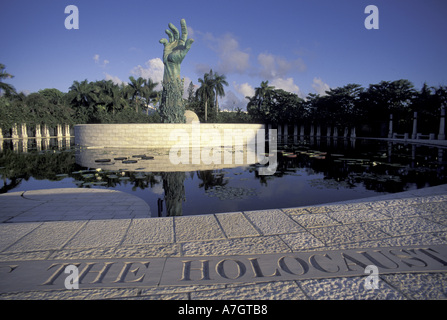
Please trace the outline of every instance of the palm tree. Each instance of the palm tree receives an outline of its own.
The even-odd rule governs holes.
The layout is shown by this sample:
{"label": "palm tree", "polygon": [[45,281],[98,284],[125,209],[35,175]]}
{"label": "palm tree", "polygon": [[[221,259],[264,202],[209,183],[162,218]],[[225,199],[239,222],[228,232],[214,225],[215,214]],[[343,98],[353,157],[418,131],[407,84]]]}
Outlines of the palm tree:
{"label": "palm tree", "polygon": [[207,110],[209,99],[212,98],[212,97],[214,93],[213,86],[212,73],[212,69],[209,74],[205,72],[203,79],[198,78],[198,82],[202,85],[201,86],[196,92],[196,95],[201,98],[201,100],[205,102],[205,122],[207,122]]}
{"label": "palm tree", "polygon": [[70,85],[68,96],[69,94],[69,102],[76,110],[76,116],[82,121],[88,121],[94,113],[94,106],[98,101],[98,96],[99,90],[93,83],[89,83],[86,78],[83,82],[74,81],[71,87]]}
{"label": "palm tree", "polygon": [[90,106],[98,101],[98,95],[97,97],[98,92],[97,88],[95,88],[93,84],[88,82],[86,78],[83,82],[74,81],[72,85],[69,89],[72,93],[72,97],[71,98],[70,103],[80,106],[86,107],[90,107]]}
{"label": "palm tree", "polygon": [[138,114],[138,106],[140,102],[141,104],[141,98],[143,95],[143,88],[145,84],[146,80],[141,77],[140,76],[137,80],[132,76],[129,77],[130,82],[129,85],[132,90],[131,89],[132,95],[132,101],[135,105],[135,110]]}
{"label": "palm tree", "polygon": [[158,102],[159,96],[159,92],[155,90],[155,88],[158,84],[159,83],[155,82],[150,78],[148,78],[145,82],[143,87],[142,90],[142,96],[146,99],[147,113],[148,115],[149,111],[149,106],[151,102]]}
{"label": "palm tree", "polygon": [[261,84],[261,86],[257,88],[255,88],[255,95],[256,99],[258,102],[258,107],[260,107],[262,103],[263,103],[265,99],[275,87],[274,86],[270,86],[268,85],[268,81],[262,81]]}
{"label": "palm tree", "polygon": [[6,94],[10,94],[15,93],[15,88],[11,85],[4,82],[3,81],[4,79],[13,78],[14,76],[10,74],[5,72],[5,65],[4,65],[0,63],[0,96],[2,90],[5,91]]}
{"label": "palm tree", "polygon": [[127,100],[125,98],[121,89],[118,85],[114,83],[110,80],[100,82],[101,89],[100,96],[99,100],[105,105],[108,111],[112,110],[112,114],[114,115],[116,110],[121,110],[128,106]]}
{"label": "palm tree", "polygon": [[225,96],[225,93],[223,85],[228,86],[228,82],[226,80],[226,76],[224,75],[220,75],[217,73],[215,73],[213,79],[213,85],[215,92],[216,110],[219,111],[218,104],[218,96],[221,97]]}

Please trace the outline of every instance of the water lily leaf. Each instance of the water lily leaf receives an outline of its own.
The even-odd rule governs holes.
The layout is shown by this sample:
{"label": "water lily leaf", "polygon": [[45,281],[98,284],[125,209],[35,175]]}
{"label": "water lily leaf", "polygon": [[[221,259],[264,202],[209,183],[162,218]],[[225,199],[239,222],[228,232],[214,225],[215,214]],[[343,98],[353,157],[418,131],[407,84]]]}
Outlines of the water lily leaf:
{"label": "water lily leaf", "polygon": [[139,161],[135,160],[125,160],[121,162],[124,164],[131,164],[136,163]]}
{"label": "water lily leaf", "polygon": [[66,177],[69,175],[67,174],[57,174],[56,177]]}

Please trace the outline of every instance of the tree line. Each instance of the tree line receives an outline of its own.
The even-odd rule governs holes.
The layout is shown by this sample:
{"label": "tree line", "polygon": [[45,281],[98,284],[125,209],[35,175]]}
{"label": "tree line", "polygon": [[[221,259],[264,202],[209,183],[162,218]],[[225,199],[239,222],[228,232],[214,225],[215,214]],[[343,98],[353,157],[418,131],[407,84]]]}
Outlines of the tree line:
{"label": "tree line", "polygon": [[0,64],[0,127],[9,128],[15,123],[25,123],[33,125],[42,124],[52,125],[59,124],[100,123],[133,123],[158,122],[157,114],[148,115],[149,105],[157,102],[159,94],[154,88],[158,85],[149,79],[129,77],[129,83],[119,85],[105,80],[89,82],[88,80],[74,81],[66,93],[54,88],[42,90],[26,95],[22,92],[17,93],[13,87],[3,80],[14,77],[5,72],[5,66]]}
{"label": "tree line", "polygon": [[358,84],[348,84],[342,87],[333,88],[325,92],[326,95],[310,94],[304,99],[299,98],[296,94],[269,86],[267,81],[263,81],[259,87],[255,89],[255,96],[246,98],[250,100],[247,106],[248,113],[256,122],[278,124],[296,123],[343,127],[357,127],[364,129],[364,134],[377,135],[383,135],[383,131],[387,128],[390,114],[393,114],[395,132],[411,132],[413,122],[414,112],[418,113],[418,128],[419,132],[435,133],[439,125],[441,107],[447,103],[447,86],[431,87],[425,83],[420,90],[415,89],[413,84],[409,80],[402,79],[394,81],[382,81],[377,84],[371,84],[366,89]]}
{"label": "tree line", "polygon": [[[220,112],[219,99],[225,96],[226,76],[211,70],[198,80],[198,88],[191,82],[187,90],[184,101],[186,109],[194,111],[202,122],[228,122],[251,123],[255,122],[277,124],[295,123],[347,127],[368,127],[372,135],[384,134],[379,129],[387,126],[390,113],[394,116],[396,132],[411,132],[413,113],[418,111],[418,126],[421,132],[429,132],[438,127],[441,106],[447,103],[447,86],[430,87],[425,83],[419,91],[409,80],[383,81],[365,88],[358,84],[349,84],[326,91],[324,95],[310,94],[304,99],[295,94],[269,85],[267,81],[262,81],[252,97],[247,97],[247,112],[239,108],[232,112]],[[42,124],[119,123],[157,123],[161,120],[156,108],[162,93],[156,89],[158,84],[150,79],[129,77],[129,83],[117,85],[110,80],[90,81],[74,81],[66,94],[57,89],[45,89],[26,95],[18,92],[6,81],[14,76],[5,71],[5,66],[0,63],[0,127],[9,128],[15,123]]]}

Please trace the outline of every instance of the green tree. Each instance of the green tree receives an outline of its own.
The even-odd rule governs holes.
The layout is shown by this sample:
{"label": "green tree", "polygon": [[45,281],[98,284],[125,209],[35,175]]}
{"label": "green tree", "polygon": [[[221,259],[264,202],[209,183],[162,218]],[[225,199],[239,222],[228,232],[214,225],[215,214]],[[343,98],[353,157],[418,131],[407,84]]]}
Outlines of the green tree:
{"label": "green tree", "polygon": [[213,76],[212,80],[215,93],[215,105],[217,113],[219,111],[218,98],[219,97],[224,97],[225,95],[224,85],[228,87],[228,82],[226,81],[226,77],[225,75],[221,75],[217,73],[214,73]]}
{"label": "green tree", "polygon": [[135,107],[135,110],[138,114],[139,110],[139,107],[142,103],[143,93],[146,80],[144,78],[140,77],[136,79],[132,76],[129,77],[130,82],[128,86],[131,94],[132,95],[131,102]]}
{"label": "green tree", "polygon": [[260,87],[255,88],[255,95],[249,99],[249,103],[247,105],[247,110],[249,115],[258,121],[261,121],[265,123],[288,123],[297,121],[303,118],[304,110],[304,101],[295,94],[281,89],[276,89],[273,87],[268,85],[268,81],[263,81]]}
{"label": "green tree", "polygon": [[14,77],[14,76],[10,74],[5,71],[6,68],[5,65],[0,63],[0,96],[2,95],[2,91],[4,91],[6,95],[14,94],[15,92],[15,88],[11,85],[7,83],[4,82],[5,79],[10,79]]}
{"label": "green tree", "polygon": [[191,81],[188,87],[187,92],[188,96],[187,101],[188,104],[194,102],[196,97],[195,96],[195,87],[192,81]]}
{"label": "green tree", "polygon": [[327,107],[326,113],[327,112],[325,121],[334,125],[351,126],[355,125],[362,115],[358,106],[358,102],[363,89],[360,84],[349,84],[342,87],[334,88],[327,91],[327,95],[322,98],[327,101],[323,105]]}
{"label": "green tree", "polygon": [[250,115],[258,121],[262,121],[266,122],[273,121],[271,118],[269,104],[270,106],[271,92],[276,88],[268,85],[268,81],[262,81],[260,87],[255,88],[255,95],[252,97],[245,97],[250,100],[247,105],[247,110]]}
{"label": "green tree", "polygon": [[208,123],[208,107],[212,100],[213,102],[214,94],[213,77],[212,70],[210,70],[210,73],[205,73],[203,79],[199,78],[198,81],[201,85],[199,89],[196,91],[196,95],[204,106],[204,121]]}
{"label": "green tree", "polygon": [[57,89],[53,88],[50,89],[46,88],[48,89],[39,90],[38,93],[40,94],[48,100],[48,102],[49,102],[55,105],[61,105],[65,103],[65,93],[64,93]]}
{"label": "green tree", "polygon": [[416,95],[416,91],[410,81],[403,79],[399,80],[393,81],[382,81],[378,84],[371,84],[368,89],[363,92],[360,97],[363,110],[366,118],[369,122],[380,121],[388,121],[390,114],[393,114],[395,121],[395,131],[407,132],[411,132],[412,120],[411,122],[412,116],[410,107]]}
{"label": "green tree", "polygon": [[88,123],[93,116],[95,110],[95,106],[98,101],[98,89],[93,83],[89,83],[86,79],[80,82],[75,80],[72,85],[70,86],[67,99],[69,103],[73,108],[77,122],[82,123]]}
{"label": "green tree", "polygon": [[142,90],[142,96],[146,101],[146,110],[148,115],[149,113],[149,105],[152,103],[157,103],[160,97],[160,92],[155,90],[156,86],[157,87],[158,83],[153,81],[151,78],[148,78],[144,83]]}

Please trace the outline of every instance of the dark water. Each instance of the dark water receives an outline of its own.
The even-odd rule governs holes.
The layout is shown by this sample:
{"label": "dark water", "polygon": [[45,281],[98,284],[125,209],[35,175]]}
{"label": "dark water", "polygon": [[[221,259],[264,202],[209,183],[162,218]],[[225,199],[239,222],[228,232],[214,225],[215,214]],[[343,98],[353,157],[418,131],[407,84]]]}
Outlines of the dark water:
{"label": "dark water", "polygon": [[401,144],[375,140],[335,140],[301,141],[297,143],[277,146],[279,164],[275,174],[271,176],[258,175],[259,165],[245,165],[232,168],[178,172],[151,172],[136,170],[112,170],[100,165],[89,168],[76,164],[76,154],[82,151],[72,146],[74,140],[60,140],[52,139],[44,145],[30,138],[26,146],[20,141],[14,145],[11,140],[5,140],[0,154],[0,193],[51,188],[108,188],[129,193],[145,200],[151,206],[152,216],[189,215],[305,206],[367,197],[416,189],[447,183],[446,149],[412,144]]}

